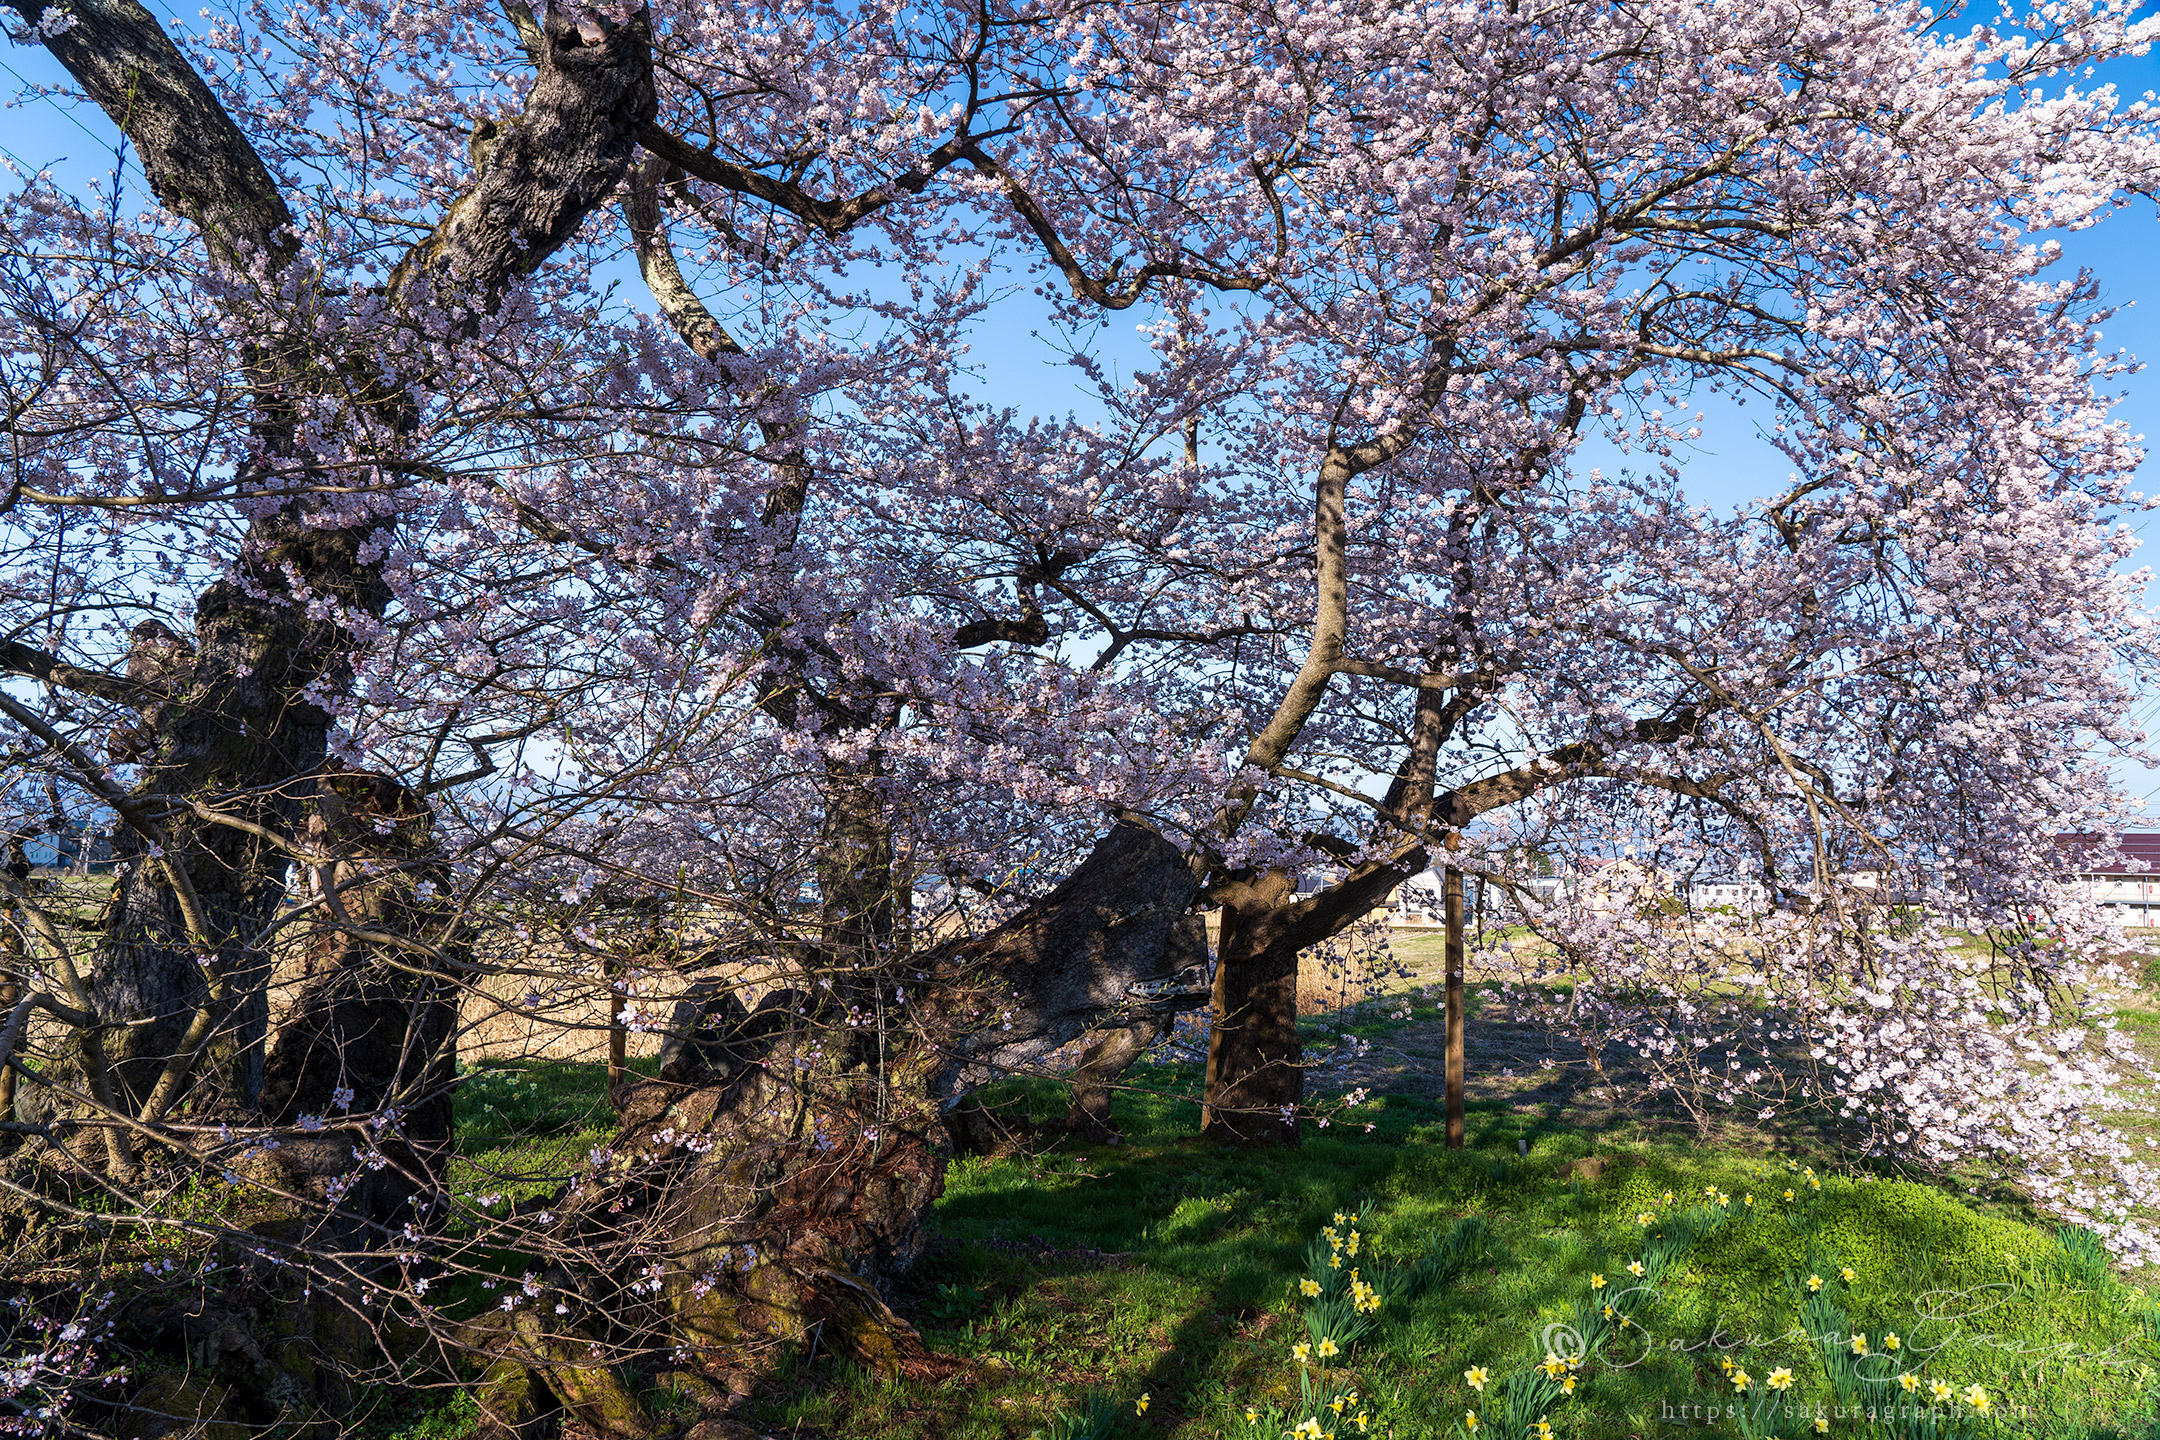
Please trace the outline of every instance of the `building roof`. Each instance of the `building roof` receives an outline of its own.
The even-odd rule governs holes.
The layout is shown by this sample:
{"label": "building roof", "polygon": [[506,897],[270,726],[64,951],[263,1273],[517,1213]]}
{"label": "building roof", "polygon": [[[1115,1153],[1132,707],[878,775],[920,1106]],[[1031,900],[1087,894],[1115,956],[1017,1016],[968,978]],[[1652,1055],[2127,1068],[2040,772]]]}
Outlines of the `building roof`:
{"label": "building roof", "polygon": [[2126,832],[2117,837],[2115,848],[2119,855],[2101,854],[2104,844],[2103,837],[2093,834],[2057,834],[2056,844],[2079,874],[2138,874],[2160,879],[2160,832]]}

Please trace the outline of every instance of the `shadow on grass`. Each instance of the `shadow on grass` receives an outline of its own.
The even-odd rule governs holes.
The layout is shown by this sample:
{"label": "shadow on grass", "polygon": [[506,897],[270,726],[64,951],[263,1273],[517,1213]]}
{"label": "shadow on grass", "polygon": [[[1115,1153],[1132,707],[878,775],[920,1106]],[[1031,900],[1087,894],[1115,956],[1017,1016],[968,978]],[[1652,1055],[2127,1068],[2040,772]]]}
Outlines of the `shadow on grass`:
{"label": "shadow on grass", "polygon": [[[1585,1297],[1590,1274],[1618,1275],[1642,1245],[1636,1215],[1685,1205],[1708,1185],[1731,1192],[1741,1219],[1698,1247],[1643,1318],[1661,1348],[1632,1367],[1600,1373],[1575,1404],[1571,1433],[1712,1436],[1717,1428],[1666,1423],[1663,1406],[1720,1393],[1719,1352],[1730,1346],[1761,1374],[1785,1364],[1814,1384],[1806,1347],[1779,1339],[1793,1325],[1785,1278],[1803,1259],[1801,1230],[1776,1212],[1809,1153],[1765,1137],[1712,1143],[1641,1122],[1584,1126],[1573,1112],[1487,1094],[1472,1101],[1466,1150],[1444,1150],[1438,1099],[1419,1090],[1384,1092],[1291,1151],[1229,1151],[1197,1140],[1196,1069],[1160,1065],[1136,1070],[1114,1104],[1127,1143],[1093,1147],[1062,1138],[1033,1153],[955,1160],[931,1222],[932,1248],[891,1296],[932,1347],[968,1361],[966,1384],[916,1388],[807,1355],[755,1399],[756,1421],[799,1438],[875,1435],[933,1440],[1013,1440],[1098,1391],[1118,1398],[1121,1435],[1236,1436],[1244,1404],[1286,1406],[1298,1397],[1291,1344],[1306,1337],[1292,1291],[1307,1243],[1338,1214],[1356,1212],[1381,1257],[1404,1258],[1466,1213],[1490,1217],[1496,1246],[1486,1260],[1445,1289],[1399,1307],[1332,1377],[1381,1399],[1398,1436],[1451,1434],[1473,1396],[1460,1377],[1472,1363],[1502,1374],[1534,1361],[1538,1330]],[[1943,1339],[1941,1374],[2019,1398],[2055,1440],[2149,1440],[2149,1395],[2105,1359],[2108,1348],[2135,1345],[2134,1293],[2114,1282],[2086,1294],[2055,1275],[2053,1237],[1928,1186],[1835,1176],[1816,1215],[1819,1242],[1857,1272],[1848,1305],[1855,1324],[1919,1336],[1917,1292],[1989,1293],[2012,1254],[2030,1278],[2016,1298]],[[461,1136],[484,1156],[574,1140],[592,1105],[606,1106],[598,1067],[559,1062],[475,1089],[476,1110],[460,1110]],[[1045,1120],[1064,1113],[1063,1087],[1013,1082],[1001,1097]],[[2048,1348],[2048,1382],[2033,1383],[2035,1347]]]}

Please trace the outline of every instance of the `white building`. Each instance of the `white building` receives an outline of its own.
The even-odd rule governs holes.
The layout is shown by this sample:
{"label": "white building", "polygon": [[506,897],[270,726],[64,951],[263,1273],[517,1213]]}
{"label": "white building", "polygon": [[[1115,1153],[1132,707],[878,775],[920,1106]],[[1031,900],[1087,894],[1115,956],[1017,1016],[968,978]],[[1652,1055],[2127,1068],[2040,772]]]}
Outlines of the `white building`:
{"label": "white building", "polygon": [[2120,857],[2097,856],[2102,840],[2094,835],[2063,834],[2056,837],[2057,844],[2074,867],[2071,878],[2084,883],[2088,897],[2102,905],[2122,928],[2136,930],[2160,928],[2160,832],[2124,833],[2115,842]]}
{"label": "white building", "polygon": [[1690,908],[1698,911],[1727,910],[1743,915],[1765,914],[1771,907],[1769,890],[1760,883],[1729,875],[1716,875],[1697,878],[1688,885],[1687,896]]}

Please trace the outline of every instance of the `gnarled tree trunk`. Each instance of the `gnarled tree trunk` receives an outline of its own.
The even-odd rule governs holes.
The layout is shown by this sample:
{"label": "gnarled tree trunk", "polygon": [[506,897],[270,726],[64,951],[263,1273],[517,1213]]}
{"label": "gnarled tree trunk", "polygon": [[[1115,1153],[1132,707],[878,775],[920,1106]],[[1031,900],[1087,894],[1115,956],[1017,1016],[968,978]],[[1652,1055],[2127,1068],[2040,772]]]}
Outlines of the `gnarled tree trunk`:
{"label": "gnarled tree trunk", "polygon": [[618,1138],[556,1205],[550,1244],[585,1258],[584,1275],[557,1279],[581,1297],[560,1315],[536,1305],[500,1330],[496,1353],[604,1434],[644,1433],[608,1360],[685,1347],[722,1401],[785,1343],[817,1343],[874,1368],[933,1377],[946,1367],[883,1302],[876,1288],[920,1255],[928,1209],[941,1192],[948,1148],[944,1112],[974,1083],[1024,1067],[1090,1031],[1152,1029],[1203,993],[1188,910],[1197,889],[1183,854],[1147,827],[1124,822],[1053,893],[988,934],[888,966],[880,982],[905,994],[879,1047],[847,1043],[848,1011],[825,991],[779,990],[730,1023],[687,1029],[728,1012],[717,991],[687,1005],[664,1052],[663,1078],[627,1086]]}
{"label": "gnarled tree trunk", "polygon": [[171,1110],[201,1118],[248,1119],[259,1104],[268,1021],[269,933],[285,889],[289,855],[260,832],[296,837],[324,755],[330,717],[302,694],[348,664],[352,639],[341,626],[316,620],[287,577],[299,574],[312,593],[379,618],[389,599],[378,566],[360,561],[365,531],[310,529],[290,512],[253,522],[243,546],[242,583],[217,581],[198,603],[191,665],[166,664],[174,693],[147,718],[154,736],[137,797],[196,801],[203,810],[166,821],[164,850],[188,877],[215,947],[207,958],[190,935],[175,888],[149,855],[150,843],[139,831],[123,826],[115,843],[116,880],[89,982],[95,1012],[114,1027],[106,1041],[118,1095],[132,1112],[141,1110],[190,1043],[200,1046],[189,1087],[171,1102]]}
{"label": "gnarled tree trunk", "polygon": [[1298,949],[1288,934],[1286,901],[1295,899],[1295,884],[1285,872],[1269,871],[1242,888],[1222,905],[1214,983],[1202,1131],[1212,1138],[1242,1142],[1295,1144],[1298,1136],[1297,1110],[1305,1093],[1301,1045],[1296,1026]]}
{"label": "gnarled tree trunk", "polygon": [[[377,529],[323,524],[313,513],[293,400],[329,372],[373,373],[373,357],[318,354],[307,305],[289,296],[261,295],[259,330],[241,365],[254,402],[249,421],[266,485],[276,470],[295,474],[294,499],[251,520],[236,561],[237,579],[210,585],[197,604],[192,659],[158,684],[141,686],[157,703],[126,739],[145,759],[134,800],[164,828],[156,840],[138,823],[115,848],[120,872],[90,980],[91,1008],[104,1021],[116,1106],[152,1116],[177,1104],[199,1116],[250,1116],[259,1104],[267,1017],[267,925],[284,890],[286,852],[324,756],[329,716],[308,696],[341,685],[355,646],[343,616],[382,617],[390,597],[373,550]],[[446,334],[467,333],[517,278],[540,266],[618,186],[656,109],[647,21],[571,23],[551,10],[529,39],[537,74],[522,113],[476,151],[472,185],[393,272],[389,298]],[[293,217],[252,145],[158,23],[136,0],[74,0],[64,24],[40,33],[50,51],[135,146],[154,194],[195,223],[213,260],[244,294],[263,277],[305,291],[286,263],[294,254]],[[426,374],[393,374],[360,389],[355,424],[403,435],[417,422],[408,392],[440,381]],[[287,335],[276,327],[288,304],[304,318]],[[200,902],[192,920],[181,913],[184,887]],[[34,27],[45,15],[41,0],[22,10]]]}
{"label": "gnarled tree trunk", "polygon": [[301,1216],[303,1230],[326,1225],[347,1249],[377,1242],[409,1222],[425,1222],[447,1173],[454,1137],[453,1095],[458,988],[444,967],[462,962],[466,950],[447,899],[448,867],[435,842],[426,801],[388,778],[335,769],[325,777],[310,836],[319,848],[345,857],[316,871],[319,896],[335,886],[336,910],[325,907],[301,945],[307,974],[269,1052],[261,1105],[264,1122],[293,1129],[267,1157],[281,1187],[320,1204],[319,1216]]}

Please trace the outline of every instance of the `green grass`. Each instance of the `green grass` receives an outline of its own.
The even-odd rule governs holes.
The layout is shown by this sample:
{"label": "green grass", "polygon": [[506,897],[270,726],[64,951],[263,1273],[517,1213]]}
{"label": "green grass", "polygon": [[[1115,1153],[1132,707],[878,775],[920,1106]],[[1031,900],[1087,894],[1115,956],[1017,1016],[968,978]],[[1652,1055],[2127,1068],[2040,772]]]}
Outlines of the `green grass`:
{"label": "green grass", "polygon": [[[498,1196],[504,1204],[552,1192],[580,1167],[591,1148],[609,1142],[615,1132],[614,1113],[607,1099],[605,1065],[570,1061],[483,1062],[464,1071],[455,1099],[458,1152],[450,1171],[451,1190],[464,1197]],[[656,1060],[630,1060],[630,1070],[648,1078],[657,1073]]]}
{"label": "green grass", "polygon": [[[1197,1077],[1189,1068],[1140,1066],[1115,1104],[1126,1144],[953,1162],[932,1222],[934,1251],[892,1295],[932,1348],[966,1363],[958,1380],[920,1385],[873,1376],[829,1355],[799,1356],[755,1397],[751,1421],[778,1435],[1021,1440],[1025,1437],[1278,1437],[1334,1395],[1356,1393],[1340,1419],[1322,1409],[1338,1436],[1455,1437],[1473,1405],[1496,1435],[1509,1387],[1526,1390],[1540,1332],[1592,1301],[1592,1273],[1626,1286],[1628,1261],[1646,1254],[1642,1212],[1655,1214],[1654,1236],[1709,1188],[1728,1195],[1730,1220],[1684,1247],[1651,1294],[1631,1300],[1641,1331],[1620,1333],[1579,1375],[1574,1397],[1546,1401],[1558,1437],[1738,1436],[1737,1422],[1692,1417],[1732,1393],[1723,1359],[1762,1382],[1780,1367],[1795,1373],[1794,1399],[1831,1404],[1837,1364],[1800,1335],[1803,1314],[1834,1315],[1880,1354],[1894,1330],[1901,1360],[1927,1380],[1985,1387],[1995,1411],[1985,1426],[1940,1433],[2102,1440],[2160,1437],[2160,1309],[2099,1261],[2083,1238],[1912,1180],[1825,1172],[1817,1192],[1786,1158],[1669,1140],[1634,1126],[1594,1135],[1494,1105],[1471,1107],[1470,1149],[1446,1151],[1438,1106],[1414,1096],[1380,1095],[1290,1152],[1228,1152],[1198,1141]],[[459,1098],[459,1181],[513,1196],[608,1136],[601,1067],[556,1063],[484,1069]],[[1357,1214],[1366,1276],[1415,1257],[1466,1215],[1489,1221],[1490,1242],[1480,1261],[1432,1291],[1388,1302],[1369,1335],[1332,1363],[1304,1371],[1291,1348],[1312,1338],[1295,1288],[1314,1240],[1338,1213]],[[1055,1085],[1007,1085],[1003,1097],[1047,1119],[1067,1103]],[[1568,1178],[1574,1160],[1603,1157],[1595,1179]],[[1883,1428],[1836,1420],[1832,1434],[1889,1435]],[[1481,1394],[1462,1375],[1475,1364],[1494,1377]],[[1819,1298],[1805,1292],[1809,1272],[1826,1281]]]}
{"label": "green grass", "polygon": [[[1490,1219],[1492,1250],[1457,1282],[1390,1308],[1372,1335],[1316,1377],[1320,1396],[1354,1389],[1376,1435],[1451,1436],[1471,1406],[1496,1414],[1497,1382],[1481,1398],[1461,1373],[1475,1363],[1500,1380],[1529,1366],[1537,1333],[1589,1297],[1593,1271],[1619,1283],[1644,1240],[1635,1218],[1647,1209],[1663,1219],[1711,1186],[1730,1194],[1733,1219],[1682,1256],[1639,1315],[1652,1343],[1593,1366],[1551,1416],[1560,1436],[1735,1435],[1729,1424],[1675,1421],[1673,1411],[1731,1393],[1718,1359],[1727,1355],[1759,1381],[1781,1366],[1796,1372],[1795,1397],[1831,1400],[1822,1362],[1795,1333],[1807,1267],[1830,1265],[1827,1290],[1878,1352],[1892,1330],[1925,1377],[1988,1390],[2000,1433],[2098,1440],[2158,1432],[2149,1298],[2063,1248],[2050,1231],[1974,1209],[1933,1187],[1897,1180],[1827,1175],[1818,1193],[1776,1159],[1546,1131],[1520,1156],[1528,1131],[1489,1116],[1474,1148],[1453,1154],[1440,1147],[1429,1105],[1385,1097],[1366,1108],[1376,1132],[1311,1134],[1293,1154],[1226,1153],[1192,1139],[1193,1107],[1177,1095],[1194,1077],[1156,1069],[1119,1106],[1130,1143],[1045,1156],[956,1161],[935,1214],[936,1259],[896,1297],[935,1348],[974,1362],[967,1385],[910,1388],[829,1363],[810,1367],[760,1403],[767,1428],[839,1435],[1022,1437],[1103,1392],[1123,1401],[1115,1435],[1280,1435],[1304,1413],[1293,1344],[1309,1338],[1292,1291],[1308,1245],[1337,1212],[1355,1212],[1376,1261],[1413,1255],[1466,1214]],[[1609,1162],[1594,1183],[1558,1179],[1569,1162],[1596,1153]],[[1281,1422],[1271,1432],[1244,1424],[1248,1404]]]}

